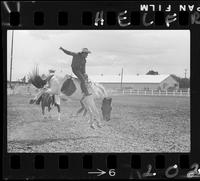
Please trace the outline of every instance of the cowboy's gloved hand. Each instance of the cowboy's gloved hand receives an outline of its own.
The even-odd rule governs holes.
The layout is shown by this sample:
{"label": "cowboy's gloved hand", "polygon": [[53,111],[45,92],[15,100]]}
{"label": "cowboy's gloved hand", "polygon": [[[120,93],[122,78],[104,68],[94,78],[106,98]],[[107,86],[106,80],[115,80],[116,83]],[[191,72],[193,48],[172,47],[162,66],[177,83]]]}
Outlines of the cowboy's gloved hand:
{"label": "cowboy's gloved hand", "polygon": [[61,50],[63,50],[63,48],[61,47],[58,48]]}

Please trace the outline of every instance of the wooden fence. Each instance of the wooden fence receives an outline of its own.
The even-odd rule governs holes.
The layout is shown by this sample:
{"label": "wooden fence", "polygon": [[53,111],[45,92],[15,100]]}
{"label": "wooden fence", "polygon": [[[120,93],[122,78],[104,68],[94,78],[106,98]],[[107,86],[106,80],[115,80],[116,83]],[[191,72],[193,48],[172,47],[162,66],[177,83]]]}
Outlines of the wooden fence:
{"label": "wooden fence", "polygon": [[179,91],[169,91],[165,90],[167,91],[150,90],[138,90],[128,89],[124,89],[122,90],[111,90],[110,89],[109,94],[114,95],[130,95],[147,96],[183,96],[188,97],[190,96],[190,92],[189,89],[186,91],[181,90]]}
{"label": "wooden fence", "polygon": [[7,90],[7,95],[18,95],[16,94],[23,95],[33,95],[37,94],[37,93],[39,90],[31,85],[32,86],[28,85],[18,85],[16,86],[12,89],[8,87]]}
{"label": "wooden fence", "polygon": [[[109,94],[114,96],[115,95],[128,95],[145,96],[183,96],[188,97],[190,96],[190,92],[189,88],[188,90],[170,91],[166,91],[150,90],[140,90],[126,89],[123,89],[119,90],[107,90]],[[7,90],[7,94],[9,95],[18,94],[27,95],[25,94],[31,95],[35,95],[39,90],[35,88],[32,86],[24,86],[20,85],[22,86],[17,86],[13,89],[8,88]]]}

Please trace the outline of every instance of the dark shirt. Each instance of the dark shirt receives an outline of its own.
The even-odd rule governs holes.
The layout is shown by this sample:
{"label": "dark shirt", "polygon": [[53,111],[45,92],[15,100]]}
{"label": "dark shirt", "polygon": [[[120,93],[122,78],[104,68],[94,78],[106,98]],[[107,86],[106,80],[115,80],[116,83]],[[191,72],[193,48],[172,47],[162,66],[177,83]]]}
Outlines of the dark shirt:
{"label": "dark shirt", "polygon": [[63,49],[64,52],[69,55],[73,56],[72,61],[71,67],[74,69],[78,70],[79,71],[84,74],[85,74],[85,70],[86,60],[82,55],[81,53],[76,53],[68,51]]}

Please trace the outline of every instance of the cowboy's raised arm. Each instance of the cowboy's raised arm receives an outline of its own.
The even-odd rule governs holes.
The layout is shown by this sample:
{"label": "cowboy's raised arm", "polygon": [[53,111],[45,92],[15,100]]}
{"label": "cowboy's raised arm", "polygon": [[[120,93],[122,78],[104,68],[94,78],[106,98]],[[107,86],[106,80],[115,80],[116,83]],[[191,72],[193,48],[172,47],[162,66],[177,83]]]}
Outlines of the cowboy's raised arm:
{"label": "cowboy's raised arm", "polygon": [[65,54],[73,56],[77,54],[76,53],[66,50],[61,47],[59,49],[63,51]]}

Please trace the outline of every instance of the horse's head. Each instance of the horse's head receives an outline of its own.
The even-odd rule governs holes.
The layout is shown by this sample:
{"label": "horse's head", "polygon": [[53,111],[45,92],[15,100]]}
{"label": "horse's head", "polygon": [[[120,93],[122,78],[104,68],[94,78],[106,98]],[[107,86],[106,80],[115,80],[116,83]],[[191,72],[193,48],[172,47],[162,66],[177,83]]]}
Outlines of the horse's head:
{"label": "horse's head", "polygon": [[109,97],[103,99],[101,108],[103,117],[104,120],[109,121],[110,119],[111,114],[112,106],[111,107],[112,98],[107,98]]}

